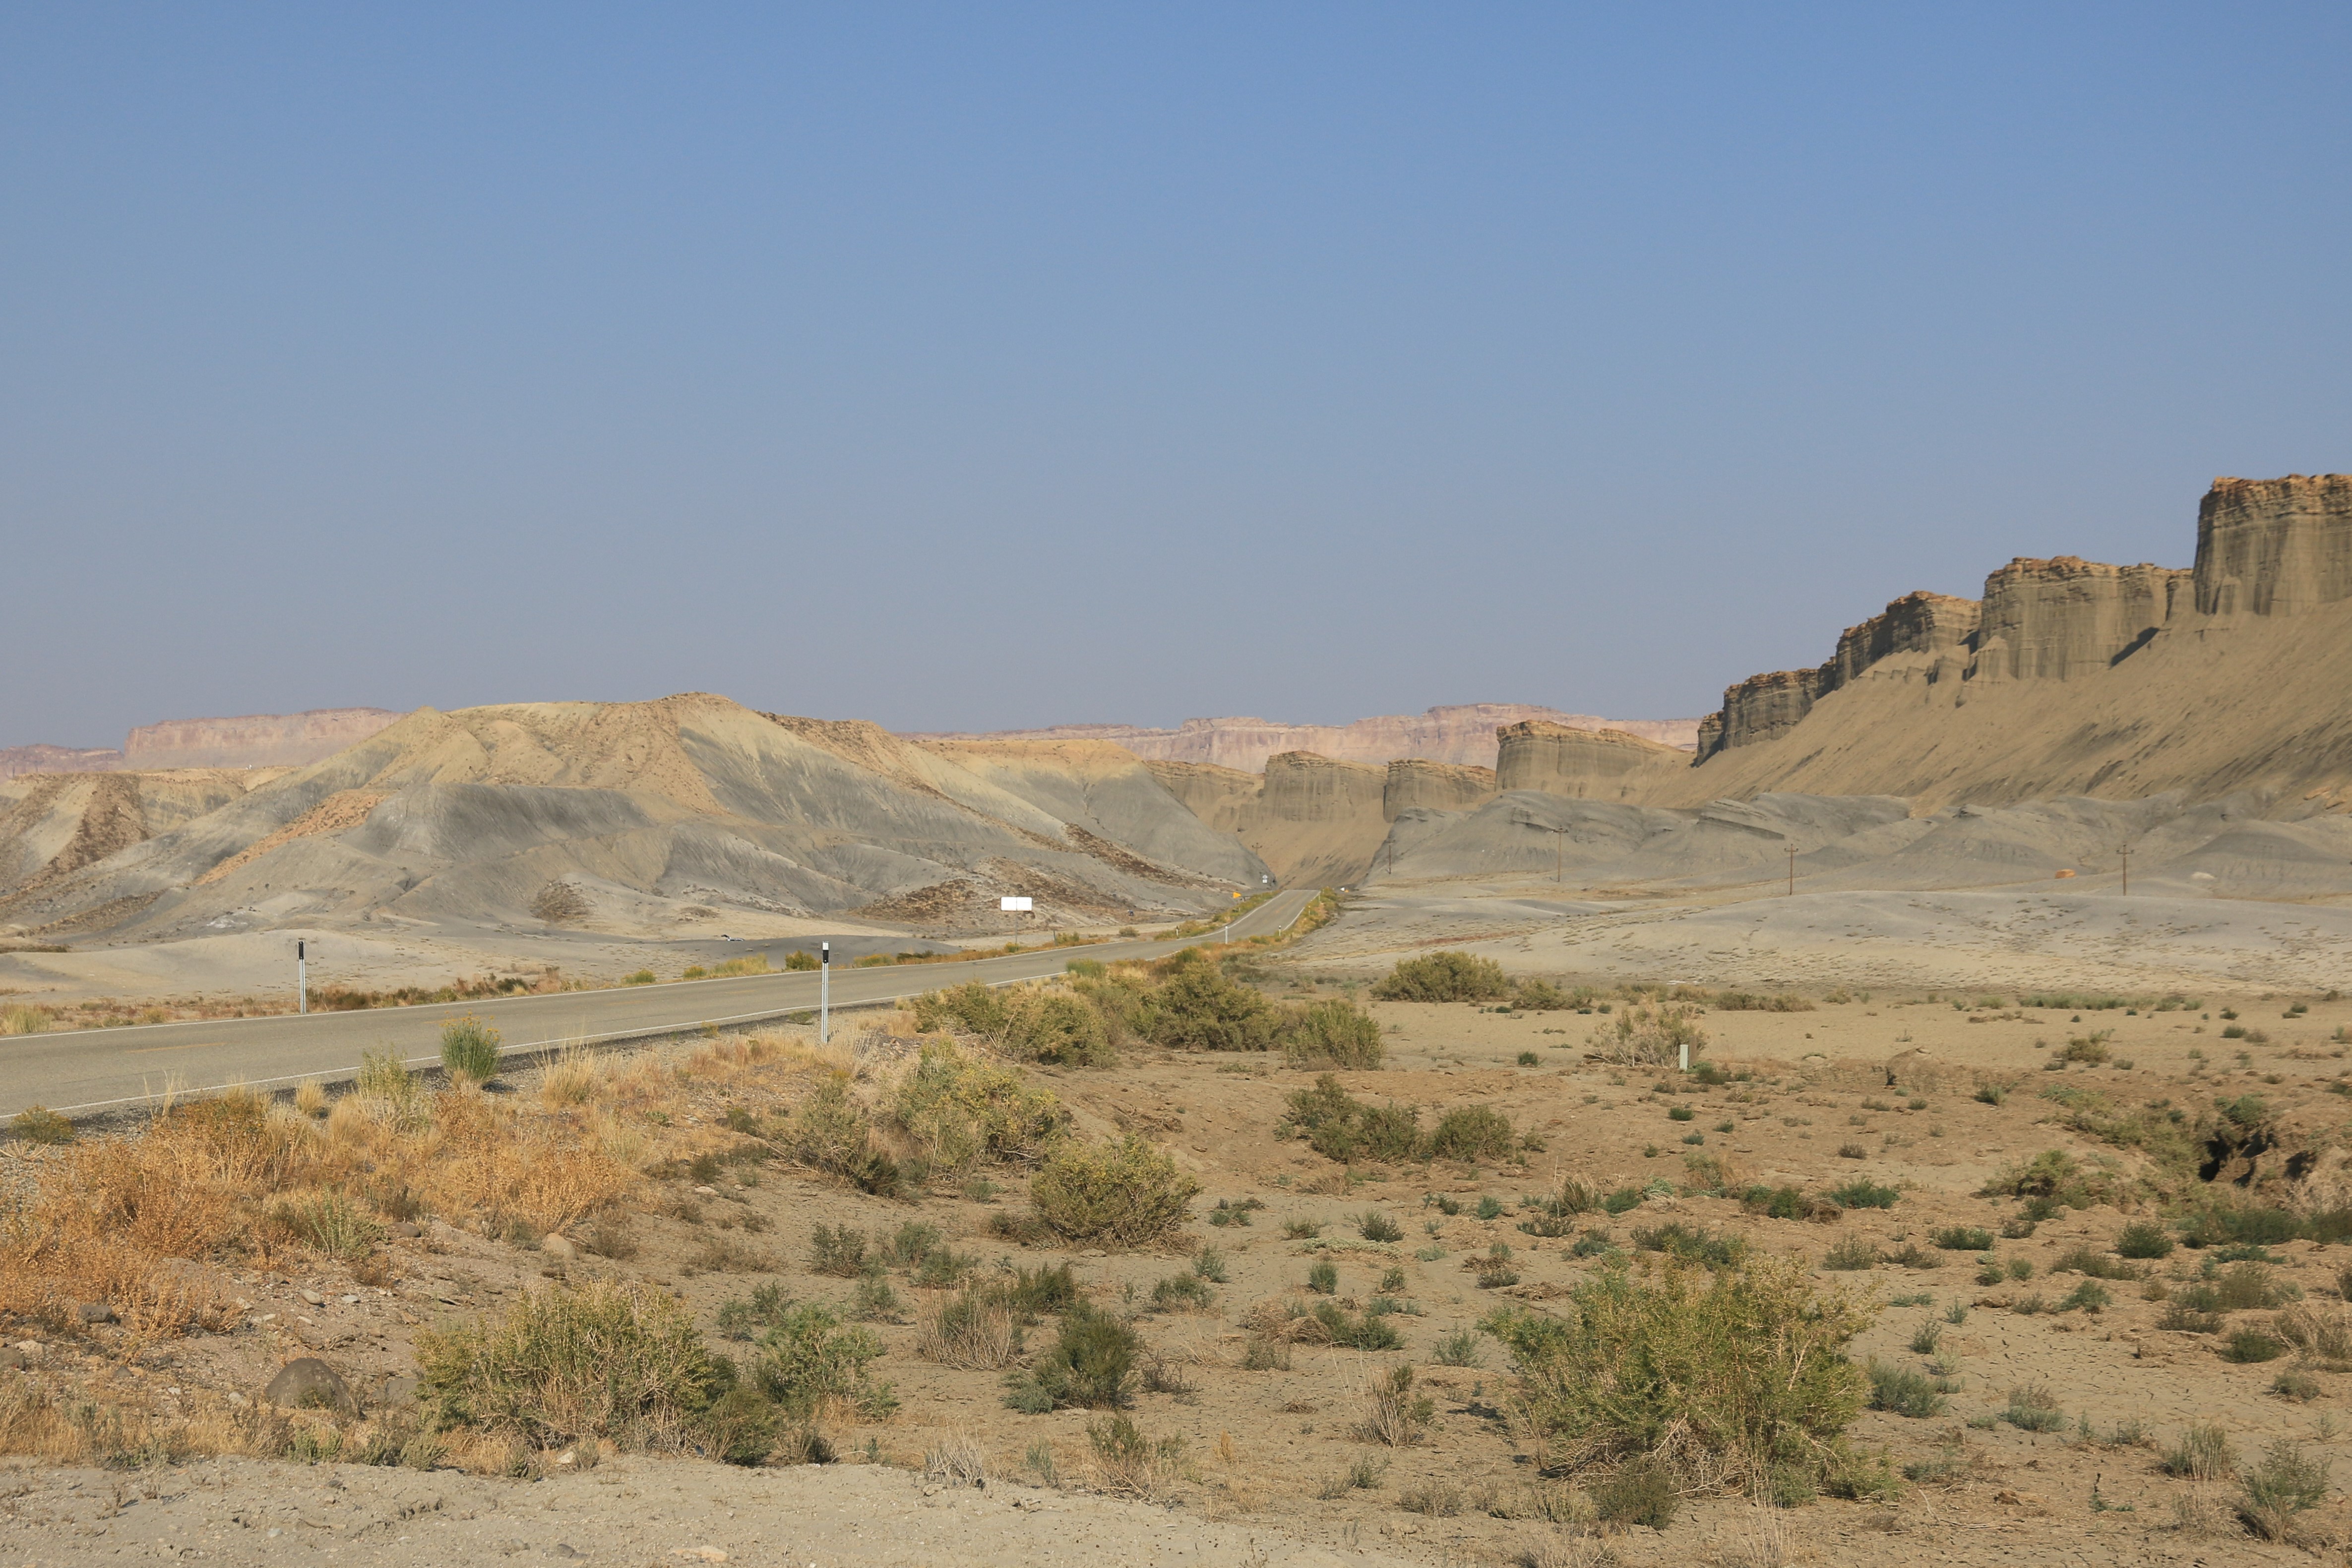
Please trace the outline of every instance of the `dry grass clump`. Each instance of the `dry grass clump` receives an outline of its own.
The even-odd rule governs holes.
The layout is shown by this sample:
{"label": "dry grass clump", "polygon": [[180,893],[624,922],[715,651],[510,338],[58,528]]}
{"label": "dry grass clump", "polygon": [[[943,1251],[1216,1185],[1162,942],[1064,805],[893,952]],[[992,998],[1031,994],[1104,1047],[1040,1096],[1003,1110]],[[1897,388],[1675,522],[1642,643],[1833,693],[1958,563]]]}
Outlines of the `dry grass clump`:
{"label": "dry grass clump", "polygon": [[917,1354],[943,1365],[970,1370],[1001,1370],[1012,1364],[1021,1348],[1021,1337],[1011,1305],[992,1291],[967,1289],[925,1311],[918,1321]]}
{"label": "dry grass clump", "polygon": [[1428,1396],[1414,1394],[1415,1374],[1411,1364],[1401,1364],[1371,1378],[1366,1387],[1366,1415],[1357,1429],[1360,1437],[1397,1449],[1419,1443],[1434,1414],[1434,1404]]}
{"label": "dry grass clump", "polygon": [[47,1032],[56,1026],[55,1015],[46,1009],[24,1004],[9,1004],[0,1007],[0,1036],[19,1036]]}
{"label": "dry grass clump", "polygon": [[1606,1060],[1620,1065],[1650,1067],[1677,1064],[1685,1047],[1695,1060],[1705,1048],[1708,1036],[1696,1025],[1697,1009],[1687,1006],[1663,1003],[1653,1005],[1629,1005],[1616,1013],[1611,1022],[1594,1030],[1588,1040],[1591,1047]]}
{"label": "dry grass clump", "polygon": [[690,1317],[679,1303],[660,1291],[636,1285],[597,1282],[577,1291],[556,1287],[528,1292],[500,1318],[418,1335],[419,1397],[442,1427],[471,1427],[517,1436],[542,1447],[600,1437],[628,1446],[673,1445],[682,1439],[690,1420],[709,1406],[720,1378]]}
{"label": "dry grass clump", "polygon": [[1184,1439],[1178,1434],[1154,1440],[1147,1437],[1130,1418],[1121,1414],[1103,1422],[1090,1423],[1087,1428],[1099,1486],[1108,1492],[1150,1501],[1164,1495],[1171,1484],[1181,1476],[1184,1461]]}
{"label": "dry grass clump", "polygon": [[29,1377],[0,1379],[0,1452],[33,1456],[57,1465],[128,1468],[223,1454],[276,1458],[287,1452],[291,1428],[284,1416],[265,1406],[197,1397],[194,1410],[169,1417],[136,1405],[64,1397]]}

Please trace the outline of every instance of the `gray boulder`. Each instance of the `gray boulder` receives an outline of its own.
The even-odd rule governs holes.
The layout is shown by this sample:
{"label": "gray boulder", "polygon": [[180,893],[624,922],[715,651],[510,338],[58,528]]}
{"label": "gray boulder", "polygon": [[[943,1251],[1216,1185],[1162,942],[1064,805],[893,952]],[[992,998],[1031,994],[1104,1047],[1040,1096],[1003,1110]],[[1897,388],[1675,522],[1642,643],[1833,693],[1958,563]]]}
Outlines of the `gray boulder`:
{"label": "gray boulder", "polygon": [[285,1408],[330,1407],[354,1419],[362,1414],[358,1399],[345,1381],[322,1361],[315,1357],[302,1357],[285,1364],[268,1385],[262,1396],[267,1402]]}

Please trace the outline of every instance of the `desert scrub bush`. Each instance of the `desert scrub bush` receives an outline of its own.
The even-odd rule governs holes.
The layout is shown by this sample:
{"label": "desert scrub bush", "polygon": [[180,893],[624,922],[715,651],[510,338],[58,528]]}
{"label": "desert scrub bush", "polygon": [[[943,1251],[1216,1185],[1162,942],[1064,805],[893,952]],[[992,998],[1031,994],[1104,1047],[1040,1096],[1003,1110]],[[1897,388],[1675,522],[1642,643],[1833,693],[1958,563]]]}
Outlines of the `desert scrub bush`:
{"label": "desert scrub bush", "polygon": [[1275,1007],[1258,990],[1233,980],[1197,949],[1186,949],[1175,957],[1195,955],[1151,994],[1141,1022],[1146,1039],[1164,1048],[1181,1051],[1265,1051],[1276,1046],[1280,1018]]}
{"label": "desert scrub bush", "polygon": [[750,1343],[759,1331],[776,1326],[794,1303],[779,1284],[772,1282],[754,1287],[749,1297],[731,1298],[719,1306],[715,1320],[717,1330],[728,1339]]}
{"label": "desert scrub bush", "polygon": [[1669,1461],[1694,1446],[1716,1463],[1734,1462],[1823,1478],[1847,1465],[1843,1435],[1863,1406],[1865,1381],[1844,1348],[1869,1323],[1871,1312],[1846,1291],[1818,1290],[1800,1260],[1753,1256],[1735,1266],[1710,1272],[1670,1260],[1657,1267],[1600,1269],[1573,1288],[1563,1317],[1516,1307],[1496,1312],[1482,1326],[1507,1347],[1520,1378],[1518,1406],[1538,1446],[1539,1463],[1579,1469],[1667,1451]]}
{"label": "desert scrub bush", "polygon": [[1874,1269],[1881,1260],[1880,1249],[1874,1242],[1861,1236],[1843,1236],[1828,1249],[1822,1264],[1823,1270],[1851,1272]]}
{"label": "desert scrub bush", "polygon": [[1487,1105],[1456,1106],[1444,1113],[1419,1151],[1423,1157],[1469,1162],[1503,1160],[1512,1154],[1518,1142],[1508,1119]]}
{"label": "desert scrub bush", "polygon": [[1980,1228],[1953,1226],[1937,1228],[1930,1238],[1937,1248],[1948,1250],[1991,1251],[1995,1246],[1995,1239],[1990,1231]]}
{"label": "desert scrub bush", "polygon": [[1631,1236],[1637,1250],[1664,1253],[1678,1260],[1715,1270],[1736,1265],[1747,1254],[1746,1241],[1735,1236],[1719,1237],[1700,1227],[1688,1226],[1679,1221],[1671,1221],[1657,1227],[1634,1228]]}
{"label": "desert scrub bush", "polygon": [[2112,1294],[2105,1286],[2095,1280],[2085,1279],[2075,1285],[2071,1291],[2058,1301],[2053,1310],[2062,1313],[2079,1310],[2095,1316],[2112,1303]]}
{"label": "desert scrub bush", "polygon": [[2281,1542],[2290,1539],[2295,1517],[2322,1502],[2329,1490],[2329,1462],[2313,1458],[2292,1440],[2279,1439],[2268,1448],[2262,1461],[2247,1471],[2242,1479],[2239,1513],[2248,1526],[2267,1541]]}
{"label": "desert scrub bush", "polygon": [[1359,1233],[1364,1239],[1376,1242],[1395,1242],[1402,1239],[1404,1231],[1394,1218],[1381,1211],[1368,1209],[1357,1218],[1356,1223]]}
{"label": "desert scrub bush", "polygon": [[854,1278],[879,1266],[878,1260],[869,1265],[867,1253],[869,1239],[866,1234],[845,1226],[838,1228],[819,1224],[812,1231],[809,1267],[812,1272],[843,1278]]}
{"label": "desert scrub bush", "polygon": [[2121,1258],[2136,1260],[2157,1260],[2169,1256],[2175,1248],[2174,1239],[2161,1225],[2147,1221],[2134,1221],[2125,1226],[2116,1233],[2112,1248]]}
{"label": "desert scrub bush", "polygon": [[1326,1295],[1337,1294],[1339,1283],[1339,1274],[1336,1265],[1328,1260],[1319,1260],[1310,1266],[1306,1287],[1312,1292]]}
{"label": "desert scrub bush", "polygon": [[946,1042],[927,1042],[920,1047],[916,1063],[890,1100],[890,1118],[916,1143],[935,1170],[958,1172],[983,1160],[1012,1164],[1032,1164],[1069,1124],[1070,1113],[1051,1092],[1030,1089],[1017,1071],[980,1061]]}
{"label": "desert scrub bush", "polygon": [[1064,1239],[1122,1248],[1141,1247],[1159,1240],[1181,1224],[1200,1184],[1179,1170],[1173,1159],[1132,1134],[1116,1142],[1085,1143],[1067,1139],[1047,1152],[1031,1180],[1031,1198],[1038,1223]]}
{"label": "desert scrub bush", "polygon": [[1393,1448],[1409,1448],[1421,1440],[1434,1415],[1434,1404],[1428,1396],[1415,1394],[1415,1375],[1411,1364],[1399,1364],[1371,1377],[1365,1389],[1365,1416],[1357,1427],[1359,1437]]}
{"label": "desert scrub bush", "polygon": [[1483,1347],[1476,1333],[1467,1328],[1440,1338],[1433,1349],[1431,1359],[1435,1364],[1458,1367],[1475,1367],[1479,1365],[1483,1358]]}
{"label": "desert scrub bush", "polygon": [[1007,1406],[1031,1415],[1068,1407],[1118,1409],[1131,1403],[1143,1346],[1132,1327],[1114,1315],[1082,1303],[1074,1303],[1063,1313],[1055,1340],[1025,1371],[1007,1377]]}
{"label": "desert scrub bush", "polygon": [[795,1155],[814,1168],[846,1178],[863,1189],[879,1196],[896,1196],[905,1179],[897,1163],[888,1154],[874,1145],[872,1119],[848,1098],[846,1078],[835,1073],[824,1079],[793,1112],[789,1137]]}
{"label": "desert scrub bush", "polygon": [[445,1070],[454,1078],[464,1078],[478,1082],[488,1082],[499,1074],[500,1035],[495,1027],[469,1013],[444,1023],[440,1031],[440,1059]]}
{"label": "desert scrub bush", "polygon": [[1402,1341],[1387,1313],[1369,1311],[1360,1316],[1350,1313],[1332,1300],[1316,1301],[1310,1310],[1293,1322],[1293,1333],[1306,1340],[1325,1342],[1339,1347],[1370,1352],[1396,1349]]}
{"label": "desert scrub bush", "polygon": [[1899,1199],[1900,1194],[1896,1188],[1877,1184],[1863,1177],[1856,1177],[1832,1188],[1827,1195],[1828,1200],[1840,1209],[1892,1208]]}
{"label": "desert scrub bush", "polygon": [[1280,1033],[1282,1051],[1294,1065],[1357,1070],[1377,1070],[1384,1061],[1384,1047],[1378,1023],[1346,999],[1328,999],[1285,1014]]}
{"label": "desert scrub bush", "polygon": [[662,1291],[630,1284],[598,1282],[576,1290],[558,1285],[526,1291],[500,1318],[417,1335],[419,1399],[437,1428],[477,1428],[517,1437],[542,1448],[604,1437],[625,1447],[668,1446],[683,1442],[692,1420],[709,1406],[723,1381],[683,1306]]}
{"label": "desert scrub bush", "polygon": [[1621,1065],[1650,1067],[1677,1065],[1685,1046],[1695,1061],[1708,1040],[1696,1020],[1698,1014],[1689,1007],[1668,1004],[1649,1005],[1630,1005],[1615,1014],[1611,1023],[1592,1030],[1588,1044],[1605,1060]]}
{"label": "desert scrub bush", "polygon": [[1332,1073],[1319,1075],[1312,1088],[1292,1092],[1286,1098],[1286,1117],[1276,1132],[1294,1131],[1304,1135],[1311,1148],[1327,1158],[1348,1164],[1360,1159],[1396,1164],[1412,1159],[1422,1145],[1417,1113],[1408,1105],[1370,1106],[1349,1095]]}
{"label": "desert scrub bush", "polygon": [[1926,1418],[1943,1414],[1947,1402],[1942,1393],[1923,1374],[1872,1361],[1866,1370],[1871,1390],[1869,1406],[1910,1418]]}
{"label": "desert scrub bush", "polygon": [[[918,997],[912,1004],[918,1031],[929,1034],[947,1028],[994,1040],[1002,1035],[1007,1024],[1007,1000],[999,990],[977,980]],[[787,967],[794,967],[788,957]]]}
{"label": "desert scrub bush", "polygon": [[762,1334],[750,1380],[761,1394],[791,1416],[803,1420],[812,1419],[824,1404],[837,1401],[867,1420],[878,1420],[895,1410],[898,1403],[889,1385],[872,1383],[867,1367],[883,1354],[880,1342],[867,1328],[845,1326],[831,1311],[812,1302],[787,1309],[781,1322]]}
{"label": "desert scrub bush", "polygon": [[1161,1497],[1184,1469],[1184,1440],[1181,1435],[1171,1435],[1153,1441],[1130,1418],[1123,1415],[1088,1424],[1087,1436],[1100,1485],[1108,1492],[1150,1500]]}
{"label": "desert scrub bush", "polygon": [[1066,991],[1027,987],[1018,988],[1006,1006],[1007,1019],[1001,1043],[1007,1054],[1054,1065],[1099,1067],[1115,1065],[1118,1059],[1104,1016],[1087,998]]}
{"label": "desert scrub bush", "polygon": [[1999,1418],[2021,1430],[2045,1432],[2062,1431],[2067,1425],[2066,1417],[2046,1384],[2038,1381],[2014,1386],[2010,1390],[2006,1406]]}
{"label": "desert scrub bush", "polygon": [[11,1121],[15,1135],[26,1142],[42,1145],[57,1145],[70,1143],[75,1135],[73,1124],[68,1118],[44,1106],[36,1104],[20,1111]]}
{"label": "desert scrub bush", "polygon": [[341,1193],[331,1191],[311,1195],[283,1197],[272,1205],[269,1217],[275,1228],[325,1256],[347,1263],[364,1258],[381,1240],[384,1230],[373,1218]]}
{"label": "desert scrub bush", "polygon": [[1455,951],[1440,951],[1402,960],[1371,988],[1375,999],[1427,1002],[1488,1001],[1510,994],[1511,986],[1497,961]]}
{"label": "desert scrub bush", "polygon": [[1203,1310],[1213,1303],[1213,1292],[1203,1279],[1188,1272],[1163,1278],[1155,1283],[1150,1296],[1150,1311],[1161,1312]]}
{"label": "desert scrub bush", "polygon": [[2240,1364],[2257,1364],[2276,1359],[2287,1348],[2283,1341],[2258,1329],[2238,1329],[2228,1335],[2221,1354],[2223,1360]]}
{"label": "desert scrub bush", "polygon": [[2326,1390],[2318,1379],[2300,1367],[2290,1367],[2277,1375],[2271,1386],[2271,1393],[2301,1403],[2309,1403],[2320,1397]]}
{"label": "desert scrub bush", "polygon": [[2314,1362],[2331,1371],[2352,1369],[2352,1314],[2342,1309],[2325,1312],[2299,1302],[2276,1314],[2273,1325],[2279,1336]]}
{"label": "desert scrub bush", "polygon": [[1636,1457],[1588,1488],[1597,1519],[1607,1525],[1639,1525],[1662,1531],[1671,1523],[1681,1501],[1681,1482],[1669,1463],[1645,1455]]}

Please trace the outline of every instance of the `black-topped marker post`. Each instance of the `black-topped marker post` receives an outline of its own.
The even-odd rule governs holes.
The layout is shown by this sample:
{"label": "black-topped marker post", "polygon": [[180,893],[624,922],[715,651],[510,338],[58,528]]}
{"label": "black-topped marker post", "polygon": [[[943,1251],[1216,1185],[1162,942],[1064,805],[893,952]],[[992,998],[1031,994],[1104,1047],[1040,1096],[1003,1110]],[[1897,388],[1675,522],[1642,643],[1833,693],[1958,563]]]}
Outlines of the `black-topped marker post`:
{"label": "black-topped marker post", "polygon": [[820,1045],[826,1043],[829,1038],[829,987],[830,941],[821,942],[820,988]]}

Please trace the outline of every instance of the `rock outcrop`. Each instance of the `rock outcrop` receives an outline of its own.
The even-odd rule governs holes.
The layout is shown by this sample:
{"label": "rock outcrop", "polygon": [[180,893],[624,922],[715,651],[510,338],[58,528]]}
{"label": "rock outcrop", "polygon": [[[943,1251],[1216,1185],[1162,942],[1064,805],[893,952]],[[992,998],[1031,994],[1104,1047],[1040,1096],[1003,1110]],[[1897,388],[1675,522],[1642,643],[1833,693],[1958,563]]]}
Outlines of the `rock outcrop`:
{"label": "rock outcrop", "polygon": [[1678,804],[1776,790],[2000,803],[2072,793],[2117,800],[2172,791],[2202,801],[2239,790],[2352,802],[2352,476],[2218,480],[2200,504],[2195,566],[2107,565],[2069,557],[2014,559],[1989,575],[1981,601],[1915,593],[1843,636],[1834,657],[1818,669],[1762,674],[1732,687],[1703,737],[1698,766],[1646,798],[1653,804]]}
{"label": "rock outcrop", "polygon": [[1286,885],[1349,885],[1360,881],[1386,831],[1384,807],[1388,769],[1292,751],[1269,758],[1263,776],[1206,764],[1159,761],[1145,764],[1166,789],[1212,828],[1231,832]]}
{"label": "rock outcrop", "polygon": [[2256,480],[2218,477],[2200,504],[2194,582],[2197,613],[2211,616],[2292,614],[2352,596],[2352,476],[2337,474]]}
{"label": "rock outcrop", "polygon": [[1191,718],[1173,730],[1116,725],[1083,725],[982,736],[910,736],[921,741],[1088,739],[1114,742],[1146,760],[1206,764],[1254,772],[1264,770],[1270,757],[1286,751],[1309,752],[1330,760],[1378,764],[1406,758],[1491,768],[1496,762],[1496,728],[1524,720],[1540,720],[1583,729],[1612,728],[1664,745],[1689,747],[1696,742],[1698,720],[1614,720],[1529,705],[1478,704],[1433,707],[1418,716],[1381,716],[1340,726],[1299,725],[1251,717]]}
{"label": "rock outcrop", "polygon": [[1388,764],[1382,797],[1383,818],[1392,823],[1406,810],[1417,810],[1451,812],[1474,809],[1493,799],[1498,790],[1496,770],[1482,767],[1445,764],[1418,759],[1397,759]]}
{"label": "rock outcrop", "polygon": [[42,744],[0,748],[0,781],[31,773],[73,773],[111,770],[122,765],[122,752],[115,748],[75,748]]}
{"label": "rock outcrop", "polygon": [[1498,733],[1500,764],[1496,774],[1497,791],[1535,790],[1579,799],[1611,800],[1640,800],[1657,784],[1688,770],[1689,754],[1614,730],[1589,731],[1536,721],[1504,726]]}

